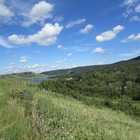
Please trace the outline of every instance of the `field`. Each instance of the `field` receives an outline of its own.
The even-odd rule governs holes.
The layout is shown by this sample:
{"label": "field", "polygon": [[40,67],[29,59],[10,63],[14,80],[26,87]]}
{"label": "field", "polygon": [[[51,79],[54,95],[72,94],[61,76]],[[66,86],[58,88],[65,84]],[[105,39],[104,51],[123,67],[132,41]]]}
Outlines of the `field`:
{"label": "field", "polygon": [[0,82],[0,139],[3,140],[57,140],[118,140],[139,140],[140,136],[140,122],[139,118],[127,115],[119,110],[114,111],[108,108],[98,108],[95,106],[90,106],[86,105],[79,101],[69,96],[65,95],[58,94],[44,89],[39,89],[36,84],[29,83],[10,80],[1,79]]}

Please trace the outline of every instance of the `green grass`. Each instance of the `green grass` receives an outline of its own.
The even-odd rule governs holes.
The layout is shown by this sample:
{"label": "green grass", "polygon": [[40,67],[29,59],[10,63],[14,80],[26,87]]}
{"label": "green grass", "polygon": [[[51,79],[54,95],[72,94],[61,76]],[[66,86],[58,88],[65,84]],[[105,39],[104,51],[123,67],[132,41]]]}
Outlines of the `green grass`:
{"label": "green grass", "polygon": [[79,101],[76,100],[71,97],[62,95],[48,91],[38,89],[36,85],[23,82],[10,81],[4,80],[0,80],[0,140],[140,140],[140,121],[127,115],[120,111],[112,111],[111,109],[103,108],[96,108],[96,106],[88,106]]}

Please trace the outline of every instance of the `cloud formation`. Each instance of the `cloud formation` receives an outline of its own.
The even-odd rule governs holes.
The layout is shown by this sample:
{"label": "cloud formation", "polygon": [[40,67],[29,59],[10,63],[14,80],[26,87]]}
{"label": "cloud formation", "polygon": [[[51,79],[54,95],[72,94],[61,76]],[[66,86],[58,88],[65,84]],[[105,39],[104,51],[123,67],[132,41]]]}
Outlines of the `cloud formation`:
{"label": "cloud formation", "polygon": [[11,9],[4,4],[4,0],[0,0],[0,22],[2,23],[6,23],[10,21],[10,19],[11,21],[13,16],[14,18],[14,14]]}
{"label": "cloud formation", "polygon": [[46,64],[44,64],[40,63],[40,64],[29,65],[21,66],[12,66],[14,65],[10,66],[12,65],[5,67],[1,68],[0,66],[0,72],[4,74],[9,73],[16,73],[23,72],[27,72],[31,71],[39,73],[40,72],[42,72],[46,70]]}
{"label": "cloud formation", "polygon": [[86,19],[79,19],[75,21],[72,21],[68,22],[68,25],[67,23],[66,28],[71,28],[76,25],[86,22]]}
{"label": "cloud formation", "polygon": [[13,43],[15,44],[26,45],[24,44],[36,43],[43,46],[48,46],[56,42],[57,38],[57,37],[60,33],[63,28],[62,26],[61,26],[57,23],[56,23],[53,25],[49,23],[47,23],[40,31],[35,34],[26,36],[24,35],[18,35],[14,34],[8,37],[8,40]]}
{"label": "cloud formation", "polygon": [[87,24],[85,28],[80,30],[80,33],[83,34],[88,34],[93,27],[93,25],[89,24],[88,25]]}
{"label": "cloud formation", "polygon": [[68,55],[69,57],[72,56],[72,53],[69,53]]}
{"label": "cloud formation", "polygon": [[97,36],[96,37],[96,41],[100,42],[107,41],[111,40],[116,37],[116,36],[120,31],[124,29],[124,27],[120,25],[117,26],[112,29],[113,30],[106,31]]}
{"label": "cloud formation", "polygon": [[96,48],[91,52],[94,53],[104,53],[106,51],[100,47]]}
{"label": "cloud formation", "polygon": [[124,19],[125,18],[129,18],[130,21],[140,21],[139,18],[140,20],[140,5],[139,0],[124,0],[123,5],[122,3],[121,7],[125,8],[125,12],[123,14]]}
{"label": "cloud formation", "polygon": [[58,45],[57,48],[60,49],[62,48],[62,45]]}
{"label": "cloud formation", "polygon": [[140,21],[140,17],[136,16],[132,16],[134,17],[130,18],[130,21]]}
{"label": "cloud formation", "polygon": [[136,56],[140,55],[140,50],[135,50],[137,51],[134,51],[130,53],[119,54],[119,56],[127,57],[132,56]]}
{"label": "cloud formation", "polygon": [[14,46],[10,45],[9,44],[6,40],[1,37],[0,38],[0,46],[2,46],[6,48],[14,48],[12,47]]}
{"label": "cloud formation", "polygon": [[126,38],[121,41],[121,42],[126,43],[124,42],[135,41],[140,41],[140,33],[139,33],[136,35],[132,34]]}
{"label": "cloud formation", "polygon": [[32,58],[31,57],[25,56],[21,56],[19,61],[20,63],[24,63],[28,61],[28,59]]}
{"label": "cloud formation", "polygon": [[38,23],[44,24],[46,19],[51,18],[52,18],[52,14],[53,8],[54,6],[51,4],[44,1],[42,1],[37,4],[35,4],[29,13],[29,14],[24,15],[26,19],[25,23],[24,21],[22,25],[25,26],[29,26],[31,25],[40,22]]}

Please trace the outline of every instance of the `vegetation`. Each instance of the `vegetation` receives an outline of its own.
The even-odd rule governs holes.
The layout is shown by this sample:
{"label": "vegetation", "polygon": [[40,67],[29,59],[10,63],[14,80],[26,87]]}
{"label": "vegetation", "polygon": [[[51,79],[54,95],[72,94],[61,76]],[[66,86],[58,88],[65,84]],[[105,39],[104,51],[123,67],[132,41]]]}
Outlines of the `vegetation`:
{"label": "vegetation", "polygon": [[138,64],[138,61],[140,61],[140,56],[137,57],[130,60],[117,62],[117,63],[106,65],[95,65],[79,67],[68,69],[64,69],[49,71],[47,71],[40,73],[48,76],[56,76],[64,74],[78,73],[79,72],[93,70],[93,69],[96,70],[105,68],[110,67],[119,66],[123,67],[123,64],[125,67],[125,64],[131,63],[129,64],[134,63]]}
{"label": "vegetation", "polygon": [[118,63],[112,65],[99,67],[85,71],[79,71],[70,73],[49,81],[44,81],[39,84],[31,83],[17,80],[7,79],[0,79],[0,140],[139,140],[140,136],[140,73],[140,61],[134,59],[130,61]]}
{"label": "vegetation", "polygon": [[4,78],[17,79],[24,79],[35,78],[42,77],[46,77],[46,75],[34,73],[35,72],[25,72],[21,73],[17,73],[2,75],[0,75],[0,78]]}
{"label": "vegetation", "polygon": [[110,108],[114,110],[120,110],[132,116],[136,116],[139,117],[140,115],[140,103],[139,105],[140,97],[140,60],[130,60],[132,61],[128,61],[116,63],[112,65],[107,66],[103,66],[86,71],[82,71],[77,73],[73,73],[62,75],[55,80],[51,81],[44,81],[39,85],[40,89],[44,88],[44,89],[59,93],[65,95],[71,96],[78,100],[79,100],[86,104],[91,106],[93,105],[100,108],[101,107],[106,107]]}
{"label": "vegetation", "polygon": [[123,140],[138,140],[140,136],[140,122],[118,111],[113,111],[109,109],[105,108],[100,109],[93,106],[92,107],[85,105],[71,97],[44,90],[44,89],[40,90],[36,84],[22,82],[2,80],[0,82],[0,139],[7,140],[25,140],[32,139],[41,140],[45,139],[50,140],[68,140],[95,140],[104,140],[111,139],[116,140],[120,139]]}

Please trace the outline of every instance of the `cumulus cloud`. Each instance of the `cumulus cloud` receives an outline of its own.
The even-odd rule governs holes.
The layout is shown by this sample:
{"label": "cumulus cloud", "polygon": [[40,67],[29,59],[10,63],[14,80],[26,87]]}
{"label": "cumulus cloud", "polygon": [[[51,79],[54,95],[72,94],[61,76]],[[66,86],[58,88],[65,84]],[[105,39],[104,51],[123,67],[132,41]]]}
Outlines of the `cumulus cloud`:
{"label": "cumulus cloud", "polygon": [[32,58],[31,57],[25,56],[21,56],[19,61],[20,63],[24,63],[28,61],[28,59]]}
{"label": "cumulus cloud", "polygon": [[58,45],[57,47],[58,49],[62,48],[62,45]]}
{"label": "cumulus cloud", "polygon": [[116,36],[120,31],[124,29],[124,27],[120,25],[119,25],[115,27],[111,30],[101,33],[101,35],[99,35],[96,37],[96,41],[100,42],[107,41],[111,40],[116,37]]}
{"label": "cumulus cloud", "polygon": [[96,48],[91,52],[94,53],[104,53],[106,51],[100,47]]}
{"label": "cumulus cloud", "polygon": [[8,37],[8,40],[13,43],[15,44],[26,45],[24,44],[36,43],[43,46],[48,46],[56,42],[57,38],[57,37],[60,33],[63,28],[61,25],[60,27],[58,23],[55,23],[54,25],[47,23],[40,31],[35,34],[26,36],[24,35],[18,35],[14,34]]}
{"label": "cumulus cloud", "polygon": [[83,34],[88,34],[93,27],[93,25],[89,24],[85,27],[85,28],[80,30],[80,33]]}
{"label": "cumulus cloud", "polygon": [[11,21],[13,16],[14,18],[14,14],[11,9],[4,4],[4,0],[0,0],[0,22],[2,23],[6,23],[10,21],[10,19]]}
{"label": "cumulus cloud", "polygon": [[69,53],[68,55],[69,57],[72,56],[72,53]]}
{"label": "cumulus cloud", "polygon": [[121,42],[126,43],[124,42],[135,41],[140,41],[140,33],[139,33],[136,35],[132,34],[126,38],[121,41]]}
{"label": "cumulus cloud", "polygon": [[140,17],[136,16],[132,16],[134,17],[130,18],[130,21],[140,21]]}
{"label": "cumulus cloud", "polygon": [[0,46],[2,46],[6,48],[13,48],[15,46],[10,45],[6,40],[1,37],[0,38]]}
{"label": "cumulus cloud", "polygon": [[71,21],[67,23],[69,24],[66,25],[66,28],[70,28],[74,26],[85,22],[87,20],[85,19],[79,19],[75,21]]}
{"label": "cumulus cloud", "polygon": [[40,63],[38,64],[31,65],[19,66],[15,66],[11,65],[6,67],[0,68],[0,71],[2,74],[13,73],[26,72],[31,71],[39,73],[45,71],[46,71],[46,66],[48,65]]}
{"label": "cumulus cloud", "polygon": [[51,4],[44,1],[40,1],[40,2],[34,5],[29,13],[30,14],[26,14],[24,15],[26,19],[26,21],[21,25],[25,26],[29,26],[33,24],[38,23],[38,22],[42,24],[44,23],[46,19],[51,18],[52,18],[52,14],[53,8],[54,6]]}

